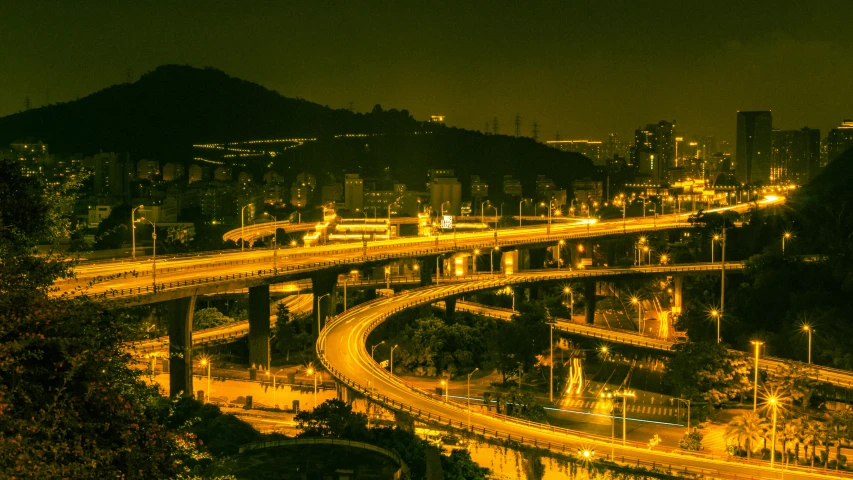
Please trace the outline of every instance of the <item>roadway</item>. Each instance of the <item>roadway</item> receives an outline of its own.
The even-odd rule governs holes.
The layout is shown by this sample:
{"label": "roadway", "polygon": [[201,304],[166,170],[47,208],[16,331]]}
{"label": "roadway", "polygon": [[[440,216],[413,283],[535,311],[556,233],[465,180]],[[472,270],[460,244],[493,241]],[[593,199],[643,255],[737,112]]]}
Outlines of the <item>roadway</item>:
{"label": "roadway", "polygon": [[[477,249],[487,252],[494,247],[511,247],[552,244],[561,239],[567,240],[688,227],[687,214],[673,214],[657,217],[636,217],[598,222],[591,220],[579,223],[528,226],[473,233],[446,234],[436,237],[406,237],[374,242],[324,245],[320,246],[271,250],[223,251],[204,254],[171,257],[156,261],[156,296],[153,281],[154,264],[153,259],[90,262],[74,268],[76,279],[57,281],[55,295],[72,295],[84,292],[90,295],[105,295],[109,298],[148,297],[133,299],[137,303],[154,302],[198,294],[213,293],[262,284],[280,283],[311,272],[334,267],[353,266],[368,262],[377,262]],[[754,204],[741,204],[708,211],[746,211]],[[758,202],[761,207],[784,201],[776,196]]]}
{"label": "roadway", "polygon": [[[553,319],[555,329],[572,334],[586,337],[599,339],[605,342],[635,346],[669,352],[678,342],[657,338],[653,336],[641,335],[635,331],[618,329],[576,323],[570,320],[555,317]],[[759,367],[767,371],[783,366],[787,363],[793,363],[805,368],[809,368],[813,370],[812,378],[841,387],[853,388],[853,372],[816,365],[808,365],[804,363],[774,357],[764,356],[759,358]],[[456,305],[456,311],[465,311],[508,321],[516,312],[509,309],[493,307],[475,303],[458,301]],[[730,351],[744,356],[751,363],[753,358],[751,354],[735,350]],[[742,265],[730,265],[734,267],[742,269]]]}
{"label": "roadway", "polygon": [[761,461],[729,460],[724,457],[683,452],[669,449],[650,450],[647,444],[628,442],[624,445],[612,445],[609,438],[509,418],[477,411],[471,411],[441,400],[434,395],[402,381],[385,370],[372,360],[366,348],[366,340],[369,332],[393,313],[419,305],[431,303],[446,297],[474,291],[511,285],[524,279],[522,274],[498,278],[437,285],[401,292],[391,297],[385,297],[357,306],[334,318],[321,333],[318,343],[318,355],[330,373],[348,386],[395,410],[407,412],[421,420],[470,430],[485,436],[502,438],[572,454],[582,447],[595,449],[595,458],[611,458],[621,463],[654,467],[667,469],[669,465],[679,470],[717,478],[784,478],[793,479],[838,478],[820,471],[802,468],[770,469]]}

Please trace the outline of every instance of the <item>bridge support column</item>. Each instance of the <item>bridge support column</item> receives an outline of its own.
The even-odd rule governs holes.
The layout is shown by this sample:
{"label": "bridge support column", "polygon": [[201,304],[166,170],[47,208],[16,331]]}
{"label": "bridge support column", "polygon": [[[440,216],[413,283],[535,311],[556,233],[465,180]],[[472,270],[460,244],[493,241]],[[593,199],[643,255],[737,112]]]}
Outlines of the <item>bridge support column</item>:
{"label": "bridge support column", "polygon": [[428,256],[420,258],[417,260],[419,268],[420,278],[420,286],[427,286],[433,284],[433,277],[435,270],[436,260],[437,256]]}
{"label": "bridge support column", "polygon": [[444,299],[445,306],[445,310],[446,318],[449,319],[454,315],[457,302],[457,299],[454,297],[448,297]]}
{"label": "bridge support column", "polygon": [[673,290],[673,305],[675,314],[680,314],[682,311],[682,305],[683,285],[683,281],[684,277],[680,275],[675,275],[673,278],[674,287]]}
{"label": "bridge support column", "polygon": [[395,411],[394,414],[395,422],[398,429],[409,432],[414,432],[414,418],[409,414],[402,412]]}
{"label": "bridge support column", "polygon": [[192,323],[196,297],[192,296],[185,298],[177,299],[166,302],[166,313],[168,318],[169,342],[170,397],[180,396],[193,396],[192,360]]}
{"label": "bridge support column", "polygon": [[584,282],[584,291],[586,306],[585,317],[587,325],[592,325],[594,324],[596,300],[596,282],[593,280]]}
{"label": "bridge support column", "polygon": [[312,312],[317,323],[317,336],[324,325],[331,308],[332,302],[331,294],[333,293],[337,285],[338,273],[333,271],[322,271],[311,275],[313,296],[314,295]]}
{"label": "bridge support column", "polygon": [[249,307],[248,311],[249,321],[248,343],[249,351],[249,364],[260,369],[268,369],[270,360],[269,355],[270,327],[270,289],[268,284],[249,288]]}

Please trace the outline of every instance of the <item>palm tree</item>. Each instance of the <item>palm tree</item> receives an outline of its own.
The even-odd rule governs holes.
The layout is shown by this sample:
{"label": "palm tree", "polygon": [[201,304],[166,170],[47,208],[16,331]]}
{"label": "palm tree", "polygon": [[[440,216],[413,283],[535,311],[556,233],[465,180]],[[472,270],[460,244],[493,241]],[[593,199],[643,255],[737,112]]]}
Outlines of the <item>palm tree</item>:
{"label": "palm tree", "polygon": [[814,467],[815,448],[820,439],[822,423],[814,420],[808,420],[803,424],[802,436],[804,445],[806,445],[806,455],[809,455],[809,451],[808,446],[811,446],[811,462],[810,460],[811,467]]}
{"label": "palm tree", "polygon": [[[795,422],[795,420],[790,420],[785,422],[783,426],[779,432],[779,436],[782,443],[783,461],[787,465],[788,461],[788,444],[797,440],[798,432],[799,428]],[[799,445],[797,442],[797,450]]]}
{"label": "palm tree", "polygon": [[751,453],[764,436],[769,426],[767,421],[756,412],[750,412],[736,417],[728,424],[725,434],[726,438],[736,438],[740,447],[742,440],[749,459],[751,459]]}
{"label": "palm tree", "polygon": [[[833,412],[829,415],[826,434],[829,439],[836,441],[836,470],[839,466],[838,458],[841,452],[841,445],[843,440],[848,437],[851,420],[849,410],[843,410],[845,411]],[[826,444],[827,464],[829,459],[829,440]]]}

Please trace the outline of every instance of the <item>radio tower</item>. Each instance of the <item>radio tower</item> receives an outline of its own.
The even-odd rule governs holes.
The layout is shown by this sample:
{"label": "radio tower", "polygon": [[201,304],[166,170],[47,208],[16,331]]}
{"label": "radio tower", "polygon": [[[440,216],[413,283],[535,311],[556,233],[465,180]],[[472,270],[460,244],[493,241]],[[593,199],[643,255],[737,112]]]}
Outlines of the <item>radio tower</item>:
{"label": "radio tower", "polygon": [[538,126],[538,122],[536,121],[533,122],[533,127],[532,134],[534,141],[538,141],[538,133],[539,131]]}
{"label": "radio tower", "polygon": [[515,137],[519,137],[520,135],[521,118],[519,113],[516,113],[515,118],[514,124],[515,126]]}
{"label": "radio tower", "polygon": [[493,134],[496,135],[498,134],[498,128],[499,124],[496,116],[495,118],[494,116],[492,124],[493,130]]}

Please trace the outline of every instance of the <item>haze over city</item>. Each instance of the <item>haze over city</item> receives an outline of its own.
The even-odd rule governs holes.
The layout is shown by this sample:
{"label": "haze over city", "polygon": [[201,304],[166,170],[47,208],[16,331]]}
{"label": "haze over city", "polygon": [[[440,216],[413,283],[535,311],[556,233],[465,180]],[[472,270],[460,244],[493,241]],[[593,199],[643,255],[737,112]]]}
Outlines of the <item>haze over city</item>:
{"label": "haze over city", "polygon": [[254,479],[571,480],[682,478],[807,480],[853,477],[853,208],[853,41],[848,34],[853,2],[660,2],[430,3],[15,3],[0,4],[0,243],[0,478]]}

